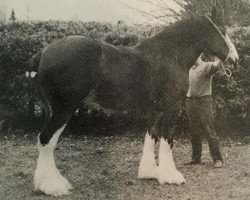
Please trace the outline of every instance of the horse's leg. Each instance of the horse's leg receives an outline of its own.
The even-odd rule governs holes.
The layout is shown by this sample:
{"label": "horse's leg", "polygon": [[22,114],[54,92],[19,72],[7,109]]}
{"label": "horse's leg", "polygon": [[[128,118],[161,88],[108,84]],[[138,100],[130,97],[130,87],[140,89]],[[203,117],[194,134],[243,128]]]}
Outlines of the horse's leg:
{"label": "horse's leg", "polygon": [[53,153],[59,137],[63,131],[71,115],[67,111],[67,113],[58,112],[53,112],[48,123],[42,131],[38,136],[38,143],[39,155],[37,163],[37,167],[35,173],[34,179],[35,189],[51,195],[57,196],[61,195],[68,194],[70,189],[72,188],[68,181],[61,175],[56,166]]}
{"label": "horse's leg", "polygon": [[151,111],[150,114],[151,115],[148,120],[148,129],[145,138],[143,150],[143,154],[141,159],[139,167],[138,176],[140,179],[145,178],[157,178],[157,173],[156,175],[157,169],[154,151],[155,144],[158,140],[159,138],[157,130],[157,127],[159,123],[159,119],[160,119],[162,114],[157,112]]}
{"label": "horse's leg", "polygon": [[155,156],[154,152],[155,140],[153,137],[152,132],[154,130],[148,130],[145,137],[144,145],[143,150],[143,154],[140,163],[139,167],[138,176],[140,179],[145,178],[156,178],[156,169]]}
{"label": "horse's leg", "polygon": [[172,149],[173,143],[172,145],[173,133],[174,129],[172,127],[167,133],[163,134],[161,134],[160,142],[159,155],[159,165],[157,168],[157,178],[160,184],[168,183],[171,184],[181,184],[185,182],[185,179],[181,173],[181,172],[176,169],[175,163],[173,158]]}

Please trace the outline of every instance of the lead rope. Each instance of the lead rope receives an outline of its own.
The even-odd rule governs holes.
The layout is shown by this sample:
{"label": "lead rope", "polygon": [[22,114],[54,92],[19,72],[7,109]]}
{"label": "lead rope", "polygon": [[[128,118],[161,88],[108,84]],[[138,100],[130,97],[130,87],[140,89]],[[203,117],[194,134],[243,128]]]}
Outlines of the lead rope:
{"label": "lead rope", "polygon": [[225,60],[224,59],[224,63],[226,63],[229,57],[231,52],[231,48],[229,46],[229,51],[227,56]]}
{"label": "lead rope", "polygon": [[224,70],[224,75],[228,77],[229,79],[232,75],[232,71],[230,69],[226,68],[224,64],[227,59],[222,63],[221,61],[221,64]]}
{"label": "lead rope", "polygon": [[223,63],[220,64],[222,64],[225,71],[225,75],[228,77],[231,77],[232,75],[232,71],[229,69],[225,67],[224,63],[226,63],[229,58],[231,52],[231,48],[229,46],[229,51],[227,56]]}

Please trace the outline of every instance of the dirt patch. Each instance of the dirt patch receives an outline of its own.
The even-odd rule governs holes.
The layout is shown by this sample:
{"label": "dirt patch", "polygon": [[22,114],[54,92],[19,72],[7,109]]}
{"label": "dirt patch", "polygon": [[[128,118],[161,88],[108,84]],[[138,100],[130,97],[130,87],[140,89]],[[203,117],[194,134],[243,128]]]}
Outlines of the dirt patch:
{"label": "dirt patch", "polygon": [[63,175],[69,180],[74,187],[72,194],[58,198],[47,196],[34,191],[32,180],[38,154],[36,146],[36,137],[34,134],[30,135],[23,135],[16,137],[11,134],[1,136],[0,141],[0,199],[25,199],[25,200],[59,199],[63,200],[70,199],[112,199],[116,200],[123,199],[144,200],[163,199],[186,200],[190,199],[195,200],[230,199],[245,200],[249,199],[250,193],[250,144],[243,144],[239,141],[223,140],[223,153],[225,160],[225,166],[220,169],[213,169],[212,164],[212,160],[209,154],[208,145],[205,143],[203,147],[203,160],[206,165],[198,166],[187,166],[182,164],[190,160],[191,148],[188,139],[175,140],[174,155],[178,169],[185,175],[187,183],[181,186],[171,185],[161,185],[155,180],[138,180],[137,175],[138,166],[142,154],[142,150],[144,134],[126,133],[118,136],[98,136],[94,137],[88,136],[83,136],[76,139],[71,137],[62,137],[55,152],[56,162]]}

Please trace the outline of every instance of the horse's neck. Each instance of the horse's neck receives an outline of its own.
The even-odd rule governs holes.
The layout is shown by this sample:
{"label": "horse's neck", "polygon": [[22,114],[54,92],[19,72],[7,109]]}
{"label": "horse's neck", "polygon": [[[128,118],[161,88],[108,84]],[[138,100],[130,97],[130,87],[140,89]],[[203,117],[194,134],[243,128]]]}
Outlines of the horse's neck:
{"label": "horse's neck", "polygon": [[[172,38],[165,38],[164,37],[165,41],[157,37],[153,37],[144,41],[134,48],[146,59],[150,67],[147,68],[147,78],[146,76],[147,87],[151,98],[155,101],[162,101],[167,109],[173,100],[174,99],[177,103],[181,99],[178,97],[187,92],[188,80],[188,72],[199,56],[201,52],[201,48],[202,44],[198,38],[192,41],[186,41],[182,38],[183,41],[176,41],[174,37]],[[186,42],[186,43],[182,45],[182,42]]]}
{"label": "horse's neck", "polygon": [[183,69],[183,70],[187,70],[194,64],[196,60],[199,56],[201,52],[202,43],[200,39],[197,37],[197,39],[192,41],[188,41],[188,46],[186,43],[187,41],[175,41],[170,39],[172,38],[169,38],[164,41],[164,38],[160,38],[156,36],[151,38],[147,39],[142,42],[137,46],[134,48],[138,51],[144,56],[148,58],[153,62],[160,57],[164,58],[164,60],[169,60],[169,62],[174,62],[179,64]]}

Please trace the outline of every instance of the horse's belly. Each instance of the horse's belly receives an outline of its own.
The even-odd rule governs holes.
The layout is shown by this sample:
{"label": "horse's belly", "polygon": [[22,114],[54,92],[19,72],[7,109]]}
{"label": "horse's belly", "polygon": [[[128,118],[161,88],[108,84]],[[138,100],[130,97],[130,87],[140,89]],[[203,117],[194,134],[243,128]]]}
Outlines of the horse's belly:
{"label": "horse's belly", "polygon": [[102,84],[99,84],[97,88],[94,91],[94,93],[95,101],[102,106],[106,108],[123,111],[128,110],[140,110],[145,109],[146,105],[147,103],[148,105],[148,96],[146,92],[142,92],[145,90],[142,87],[140,91],[137,91],[137,89],[119,86],[114,85],[108,82],[102,82]]}
{"label": "horse's belly", "polygon": [[146,66],[142,59],[131,49],[122,47],[118,48],[110,45],[102,45],[102,53],[100,65],[103,81],[96,90],[98,101],[107,106],[119,109],[126,109],[138,107],[140,105],[145,101],[147,95],[146,91],[145,76],[145,70]]}

